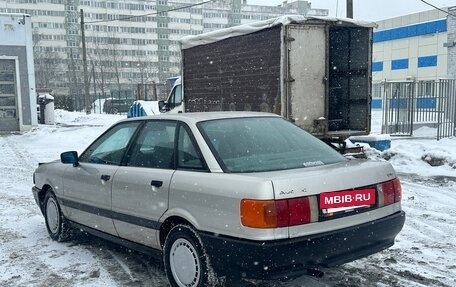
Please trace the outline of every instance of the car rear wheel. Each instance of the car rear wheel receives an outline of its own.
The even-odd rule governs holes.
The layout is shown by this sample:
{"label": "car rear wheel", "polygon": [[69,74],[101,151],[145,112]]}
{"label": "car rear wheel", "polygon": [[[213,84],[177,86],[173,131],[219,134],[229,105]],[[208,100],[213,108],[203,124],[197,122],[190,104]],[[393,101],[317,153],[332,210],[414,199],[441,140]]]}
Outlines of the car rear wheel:
{"label": "car rear wheel", "polygon": [[45,197],[44,202],[44,212],[46,227],[49,234],[52,239],[60,242],[68,240],[71,236],[71,229],[66,219],[62,213],[56,197],[52,190],[48,190]]}
{"label": "car rear wheel", "polygon": [[200,239],[196,232],[190,227],[186,225],[177,225],[172,228],[167,237],[164,246],[164,262],[166,274],[172,287],[191,287],[216,286],[218,282],[213,282],[217,278],[209,265],[207,256],[204,250]]}

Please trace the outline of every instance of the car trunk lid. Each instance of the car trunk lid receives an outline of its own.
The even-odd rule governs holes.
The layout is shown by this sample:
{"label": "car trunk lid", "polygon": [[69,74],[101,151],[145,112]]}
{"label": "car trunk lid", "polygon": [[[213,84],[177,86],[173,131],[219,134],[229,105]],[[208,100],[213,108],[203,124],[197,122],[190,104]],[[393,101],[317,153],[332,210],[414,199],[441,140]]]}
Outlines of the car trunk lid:
{"label": "car trunk lid", "polygon": [[354,159],[334,164],[291,170],[264,173],[271,180],[274,187],[275,200],[314,195],[318,195],[322,193],[355,189],[373,185],[394,179],[396,177],[394,169],[389,163]]}

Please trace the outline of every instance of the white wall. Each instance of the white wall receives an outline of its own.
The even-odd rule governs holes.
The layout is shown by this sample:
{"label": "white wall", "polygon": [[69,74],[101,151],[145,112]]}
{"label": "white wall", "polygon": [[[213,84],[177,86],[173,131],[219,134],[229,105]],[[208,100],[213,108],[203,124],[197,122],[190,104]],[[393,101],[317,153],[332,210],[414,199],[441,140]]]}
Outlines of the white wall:
{"label": "white wall", "polygon": [[[432,80],[447,77],[447,48],[443,46],[447,39],[447,32],[436,33],[423,35],[385,41],[378,42],[374,42],[373,49],[373,62],[383,62],[383,71],[377,71],[373,70],[373,83],[384,80],[393,81],[400,81],[409,78],[417,80]],[[439,20],[446,19],[446,14],[436,10],[418,13],[381,21],[378,24],[379,28],[374,31],[374,33],[419,24],[433,22]],[[428,67],[418,67],[418,57],[437,56],[437,65]],[[392,60],[408,59],[408,68],[392,70]]]}

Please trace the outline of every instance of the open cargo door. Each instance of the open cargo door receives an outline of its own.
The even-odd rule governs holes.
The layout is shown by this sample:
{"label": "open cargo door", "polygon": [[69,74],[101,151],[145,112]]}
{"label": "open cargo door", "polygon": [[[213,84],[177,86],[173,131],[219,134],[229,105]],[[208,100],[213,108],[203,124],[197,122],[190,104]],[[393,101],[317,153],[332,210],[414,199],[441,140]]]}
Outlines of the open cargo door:
{"label": "open cargo door", "polygon": [[326,85],[325,81],[326,75],[326,29],[324,25],[289,25],[287,28],[287,57],[289,76],[286,80],[288,83],[287,95],[288,93],[288,117],[294,120],[297,125],[316,135],[323,135],[326,131],[324,126],[322,130],[315,130],[314,125],[314,121],[327,116],[325,112],[326,94]]}
{"label": "open cargo door", "polygon": [[351,135],[366,134],[370,133],[370,113],[371,91],[371,28],[361,27],[336,27],[334,26],[329,28],[329,90],[328,113],[328,135],[347,137]]}

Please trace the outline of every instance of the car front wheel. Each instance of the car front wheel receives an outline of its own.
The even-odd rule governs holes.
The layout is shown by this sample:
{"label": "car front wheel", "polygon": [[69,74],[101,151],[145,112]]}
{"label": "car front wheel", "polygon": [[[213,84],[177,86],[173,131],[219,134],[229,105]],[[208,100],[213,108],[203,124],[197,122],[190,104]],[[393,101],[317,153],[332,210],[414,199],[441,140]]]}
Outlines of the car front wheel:
{"label": "car front wheel", "polygon": [[48,190],[45,197],[44,202],[44,212],[46,227],[49,234],[52,239],[60,242],[65,241],[69,239],[71,235],[71,229],[66,219],[62,213],[56,197],[52,190]]}
{"label": "car front wheel", "polygon": [[209,265],[208,258],[204,251],[200,238],[192,228],[186,225],[176,225],[169,233],[165,241],[164,248],[164,262],[166,274],[172,287],[192,287],[217,286],[217,278]]}

